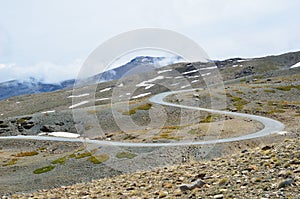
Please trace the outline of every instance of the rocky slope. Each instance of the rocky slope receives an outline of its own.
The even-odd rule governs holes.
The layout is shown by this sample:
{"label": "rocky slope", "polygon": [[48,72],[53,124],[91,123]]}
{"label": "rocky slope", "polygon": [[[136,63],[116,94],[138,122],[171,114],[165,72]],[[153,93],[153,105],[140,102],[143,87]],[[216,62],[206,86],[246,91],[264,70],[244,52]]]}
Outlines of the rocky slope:
{"label": "rocky slope", "polygon": [[161,168],[151,171],[139,172],[132,174],[121,175],[116,177],[102,179],[88,183],[72,185],[49,190],[41,190],[35,193],[14,195],[10,198],[125,198],[205,198],[299,198],[300,192],[299,188],[300,184],[300,142],[299,137],[294,137],[280,142],[264,146],[260,148],[244,150],[239,153],[225,157],[199,162],[192,161],[191,163]]}

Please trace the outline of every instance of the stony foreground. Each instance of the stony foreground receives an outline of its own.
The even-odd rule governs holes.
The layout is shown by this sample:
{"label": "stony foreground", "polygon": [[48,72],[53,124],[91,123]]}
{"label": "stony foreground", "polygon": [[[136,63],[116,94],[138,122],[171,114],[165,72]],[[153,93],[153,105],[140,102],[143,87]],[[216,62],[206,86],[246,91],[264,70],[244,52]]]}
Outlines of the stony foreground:
{"label": "stony foreground", "polygon": [[298,136],[297,138],[287,139],[275,144],[265,146],[251,150],[244,150],[237,154],[208,161],[198,162],[192,162],[188,164],[172,166],[149,171],[135,173],[118,176],[111,178],[94,181],[89,183],[85,183],[48,190],[41,190],[34,193],[17,195],[13,195],[12,198],[124,198],[209,198],[300,198],[300,141]]}

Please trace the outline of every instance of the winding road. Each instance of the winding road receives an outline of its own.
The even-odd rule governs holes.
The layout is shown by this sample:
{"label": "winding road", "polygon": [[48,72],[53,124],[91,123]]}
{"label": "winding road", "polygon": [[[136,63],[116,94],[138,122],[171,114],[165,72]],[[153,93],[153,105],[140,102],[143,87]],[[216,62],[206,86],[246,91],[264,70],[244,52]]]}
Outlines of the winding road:
{"label": "winding road", "polygon": [[100,146],[114,146],[137,147],[156,147],[175,146],[198,145],[212,144],[230,142],[252,139],[270,135],[281,131],[286,127],[281,122],[265,117],[254,115],[249,114],[216,110],[197,107],[176,104],[164,101],[164,98],[170,95],[185,92],[189,92],[197,89],[186,89],[188,90],[173,91],[161,93],[153,96],[149,99],[151,102],[156,103],[162,105],[170,106],[187,109],[197,110],[202,111],[206,111],[212,113],[224,114],[229,115],[242,117],[247,118],[258,121],[264,125],[263,129],[255,133],[243,135],[242,136],[211,140],[197,141],[189,141],[165,143],[141,143],[119,142],[111,141],[93,140],[81,138],[66,138],[60,137],[38,136],[4,136],[0,137],[0,140],[13,140],[11,139],[20,140],[44,140],[51,141],[74,142],[83,142],[89,144],[96,144]]}

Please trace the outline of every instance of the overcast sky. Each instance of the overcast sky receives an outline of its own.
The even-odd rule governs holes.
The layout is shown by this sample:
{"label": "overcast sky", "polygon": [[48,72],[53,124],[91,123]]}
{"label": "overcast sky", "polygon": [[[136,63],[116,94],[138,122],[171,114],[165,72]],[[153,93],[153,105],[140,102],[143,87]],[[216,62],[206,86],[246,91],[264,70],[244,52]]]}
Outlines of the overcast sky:
{"label": "overcast sky", "polygon": [[153,27],[172,30],[185,35],[199,44],[206,52],[211,59],[223,59],[233,57],[252,57],[268,55],[300,50],[300,36],[299,16],[300,0],[294,0],[154,0],[39,0],[0,0],[0,82],[15,79],[25,78],[31,76],[43,79],[48,82],[53,82],[71,78],[75,78],[82,63],[93,50],[103,42],[120,33],[140,28]]}

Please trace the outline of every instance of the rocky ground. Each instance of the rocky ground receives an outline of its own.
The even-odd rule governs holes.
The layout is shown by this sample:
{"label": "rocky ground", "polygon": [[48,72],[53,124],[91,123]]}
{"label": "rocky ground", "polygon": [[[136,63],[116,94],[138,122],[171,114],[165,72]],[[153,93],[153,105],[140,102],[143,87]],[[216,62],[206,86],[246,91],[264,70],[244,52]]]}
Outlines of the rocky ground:
{"label": "rocky ground", "polygon": [[[214,100],[218,102],[214,108],[265,116],[281,121],[286,127],[282,135],[275,135],[253,140],[212,145],[154,149],[146,148],[125,148],[95,147],[82,143],[55,142],[45,141],[0,140],[0,195],[6,198],[136,198],[299,198],[299,153],[300,83],[299,68],[289,69],[288,66],[298,61],[298,55],[292,59],[285,55],[278,60],[273,58],[242,60],[229,60],[217,63],[225,82],[224,91],[197,90],[192,93],[186,93],[168,98],[171,102],[211,108]],[[83,130],[82,136],[95,139],[132,142],[174,142],[182,140],[198,140],[231,137],[254,132],[262,128],[261,124],[247,119],[193,111],[183,111],[176,108],[161,106],[149,103],[148,98],[131,99],[128,106],[121,100],[112,104],[108,101],[97,101],[96,106],[91,108],[90,104],[71,111],[72,100],[89,100],[88,96],[80,98],[69,98],[74,94],[70,89],[57,92],[16,97],[0,102],[0,135],[34,135],[56,131],[79,132],[74,125],[81,126]],[[187,73],[181,85],[176,85],[179,80],[171,77],[160,82],[168,81],[178,89],[188,83],[202,89],[203,83],[192,83],[195,74],[190,73],[194,68],[191,64],[181,65],[172,66],[182,74]],[[102,99],[111,95],[113,91],[99,92],[108,87],[116,88],[117,82],[107,82],[97,87],[96,97]],[[114,118],[116,115],[122,119],[130,118],[139,128],[120,129]],[[153,78],[154,72],[145,76],[124,80],[131,88],[135,88],[137,84],[144,80]],[[169,89],[158,84],[151,88],[152,94],[163,92]],[[209,128],[223,125],[222,131],[208,131]],[[95,135],[99,123],[105,132]],[[138,88],[132,96],[145,92],[144,88]],[[166,116],[166,122],[159,126],[161,116]],[[91,122],[94,116],[99,119],[96,124]],[[149,125],[154,118],[153,126]],[[186,119],[181,122],[181,116]],[[224,96],[218,99],[219,95]]]}
{"label": "rocky ground", "polygon": [[300,192],[299,188],[300,184],[300,142],[299,137],[293,137],[277,143],[269,144],[264,146],[246,150],[227,156],[206,161],[197,162],[193,161],[189,163],[160,168],[155,170],[122,175],[111,178],[106,178],[86,183],[78,184],[47,190],[41,190],[37,192],[29,194],[20,194],[11,196],[10,198],[125,198],[228,198],[299,198]]}

